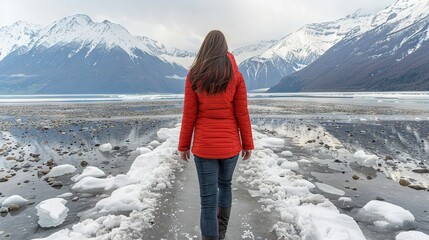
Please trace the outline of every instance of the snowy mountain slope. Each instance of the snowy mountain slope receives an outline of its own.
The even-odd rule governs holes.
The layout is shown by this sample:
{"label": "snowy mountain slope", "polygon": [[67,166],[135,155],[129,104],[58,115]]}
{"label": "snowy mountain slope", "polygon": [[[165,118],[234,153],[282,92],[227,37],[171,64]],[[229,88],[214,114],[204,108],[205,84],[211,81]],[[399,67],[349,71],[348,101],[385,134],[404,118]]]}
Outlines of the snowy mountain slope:
{"label": "snowy mountain slope", "polygon": [[30,45],[34,38],[41,29],[42,27],[37,25],[28,23],[21,21],[19,21],[10,26],[0,27],[0,61],[6,56],[17,49],[21,47]]}
{"label": "snowy mountain slope", "polygon": [[295,32],[285,37],[276,44],[260,55],[246,60],[240,64],[240,68],[245,78],[250,89],[270,87],[279,82],[281,78],[303,68],[311,63],[323,54],[328,49],[344,38],[349,38],[362,33],[370,29],[370,22],[373,16],[367,14],[363,14],[358,11],[339,20],[321,23],[315,23],[306,25]]}
{"label": "snowy mountain slope", "polygon": [[428,37],[429,15],[429,2],[418,0],[399,0],[376,15],[371,22],[372,29],[354,38],[345,39],[337,44],[311,65],[301,71],[284,78],[279,85],[273,87],[270,91],[384,91],[389,90],[393,91],[404,90],[429,90],[429,58],[427,54],[429,47]]}
{"label": "snowy mountain slope", "polygon": [[[96,22],[86,15],[79,14],[60,19],[45,27],[20,32],[16,30],[15,38],[24,39],[22,43],[13,47],[2,43],[2,47],[9,50],[0,62],[0,81],[3,85],[1,93],[70,93],[151,92],[181,92],[183,88],[183,78],[186,74],[186,70],[193,58],[193,54],[173,48],[169,49],[159,42],[143,36],[133,36],[122,26],[108,21]],[[80,86],[75,86],[75,82],[80,82]],[[7,38],[6,33],[1,36]]]}
{"label": "snowy mountain slope", "polygon": [[265,40],[255,44],[253,44],[238,48],[232,51],[232,52],[235,57],[236,61],[238,65],[245,60],[259,55],[263,53],[279,41],[277,40]]}

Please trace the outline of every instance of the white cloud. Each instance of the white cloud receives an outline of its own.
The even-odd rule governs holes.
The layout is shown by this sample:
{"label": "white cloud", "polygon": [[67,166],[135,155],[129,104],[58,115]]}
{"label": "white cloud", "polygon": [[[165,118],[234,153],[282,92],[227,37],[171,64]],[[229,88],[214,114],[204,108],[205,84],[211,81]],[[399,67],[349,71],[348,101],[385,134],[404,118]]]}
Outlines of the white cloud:
{"label": "white cloud", "polygon": [[129,0],[125,1],[109,0],[94,0],[90,1],[80,0],[39,0],[35,1],[21,0],[0,0],[0,26],[9,25],[18,20],[22,20],[45,25],[63,17],[80,13],[87,14],[96,21],[107,19],[122,25],[135,35],[144,35],[159,41],[169,46],[174,46],[182,49],[196,51],[206,33],[213,29],[218,29],[224,32],[228,40],[231,49],[262,40],[279,39],[296,30],[304,24],[338,19],[361,8],[369,12],[375,12],[384,8],[393,3],[396,0],[323,0],[232,0],[156,0]]}

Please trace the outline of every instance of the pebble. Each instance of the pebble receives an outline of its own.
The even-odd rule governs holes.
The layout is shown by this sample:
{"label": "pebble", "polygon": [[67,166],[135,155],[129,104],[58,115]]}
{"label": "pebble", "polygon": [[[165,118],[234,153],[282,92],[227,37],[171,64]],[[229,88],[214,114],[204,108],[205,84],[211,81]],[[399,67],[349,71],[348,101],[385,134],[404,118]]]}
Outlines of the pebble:
{"label": "pebble", "polygon": [[61,188],[63,186],[62,182],[58,181],[54,181],[56,182],[53,182],[51,186],[54,188]]}
{"label": "pebble", "polygon": [[355,180],[357,180],[361,178],[357,175],[353,175],[352,178]]}
{"label": "pebble", "polygon": [[384,198],[380,197],[376,197],[376,200],[382,201],[386,200]]}
{"label": "pebble", "polygon": [[83,162],[82,160],[80,164],[82,167],[86,167],[88,164],[88,162],[83,160]]}
{"label": "pebble", "polygon": [[4,182],[8,181],[8,178],[4,177],[2,178],[0,178],[0,182]]}
{"label": "pebble", "polygon": [[402,179],[399,180],[399,184],[402,186],[409,186],[411,183],[407,180],[402,178]]}
{"label": "pebble", "polygon": [[412,171],[416,173],[429,173],[429,169],[423,168],[421,169],[413,169]]}
{"label": "pebble", "polygon": [[79,200],[79,197],[73,197],[72,200],[73,201],[75,202]]}
{"label": "pebble", "polygon": [[54,164],[55,164],[53,159],[51,159],[47,161],[46,164],[48,166],[54,166]]}
{"label": "pebble", "polygon": [[13,204],[9,206],[8,209],[10,212],[19,210],[20,207],[17,205]]}

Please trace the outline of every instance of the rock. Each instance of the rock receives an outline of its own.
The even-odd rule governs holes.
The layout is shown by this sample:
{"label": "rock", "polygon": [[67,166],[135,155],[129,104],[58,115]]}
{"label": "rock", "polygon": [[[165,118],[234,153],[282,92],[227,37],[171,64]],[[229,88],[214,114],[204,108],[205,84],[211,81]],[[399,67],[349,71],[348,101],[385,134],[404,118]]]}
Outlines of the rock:
{"label": "rock", "polygon": [[118,151],[116,150],[120,150],[120,147],[119,146],[115,146],[114,148],[113,146],[113,150]]}
{"label": "rock", "polygon": [[335,159],[334,162],[337,163],[342,163],[342,161],[338,159]]}
{"label": "rock", "polygon": [[54,188],[61,188],[63,186],[62,182],[58,181],[54,181],[56,182],[53,182],[51,186]]}
{"label": "rock", "polygon": [[353,175],[352,178],[355,180],[357,180],[361,178],[357,175]]}
{"label": "rock", "polygon": [[54,164],[55,164],[53,159],[51,159],[47,161],[46,164],[48,166],[54,166]]}
{"label": "rock", "polygon": [[30,181],[29,180],[25,180],[24,183],[29,183]]}
{"label": "rock", "polygon": [[13,156],[10,156],[6,157],[6,160],[15,160],[17,159]]}
{"label": "rock", "polygon": [[426,188],[418,184],[411,184],[413,185],[409,185],[407,186],[416,190],[425,190]]}
{"label": "rock", "polygon": [[10,212],[19,210],[20,207],[18,205],[14,204],[13,204],[9,206],[8,209]]}
{"label": "rock", "polygon": [[80,164],[82,167],[86,167],[88,164],[88,162],[83,160],[83,162],[82,160]]}
{"label": "rock", "polygon": [[367,178],[369,180],[373,179],[373,177],[368,175]]}
{"label": "rock", "polygon": [[0,213],[8,213],[9,211],[9,209],[5,207],[1,207],[0,209]]}
{"label": "rock", "polygon": [[75,202],[79,200],[79,197],[73,197],[72,200],[73,201]]}
{"label": "rock", "polygon": [[380,197],[376,197],[376,200],[382,201],[386,200],[384,198]]}
{"label": "rock", "polygon": [[0,178],[0,182],[4,182],[8,181],[8,178],[2,177],[4,178]]}
{"label": "rock", "polygon": [[407,180],[402,178],[402,179],[399,180],[399,184],[402,186],[409,186],[411,183]]}
{"label": "rock", "polygon": [[429,169],[423,168],[421,169],[413,169],[412,171],[416,173],[429,173]]}
{"label": "rock", "polygon": [[37,172],[41,174],[41,175],[45,175],[49,173],[50,171],[50,169],[42,169]]}
{"label": "rock", "polygon": [[393,160],[393,157],[389,155],[386,155],[384,159],[384,160],[388,161],[389,160]]}
{"label": "rock", "polygon": [[357,188],[356,187],[352,187],[351,190],[356,191],[357,191]]}
{"label": "rock", "polygon": [[56,181],[55,180],[53,177],[50,177],[46,179],[47,182],[51,184]]}

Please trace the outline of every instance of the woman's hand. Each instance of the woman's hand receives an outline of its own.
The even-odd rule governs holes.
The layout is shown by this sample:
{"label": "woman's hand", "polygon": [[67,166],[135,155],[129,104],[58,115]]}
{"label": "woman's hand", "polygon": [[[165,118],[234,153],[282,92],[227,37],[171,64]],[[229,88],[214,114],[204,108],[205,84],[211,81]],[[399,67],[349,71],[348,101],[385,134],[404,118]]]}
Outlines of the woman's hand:
{"label": "woman's hand", "polygon": [[242,155],[243,161],[247,160],[251,157],[252,151],[253,150],[242,150]]}
{"label": "woman's hand", "polygon": [[180,151],[180,154],[181,160],[188,161],[189,161],[190,157],[190,150],[186,150],[188,151]]}

